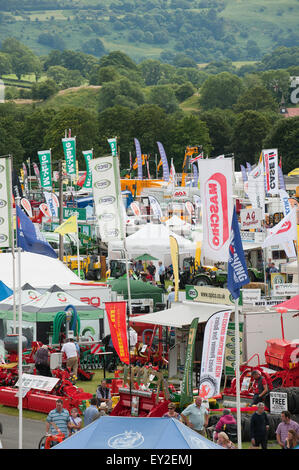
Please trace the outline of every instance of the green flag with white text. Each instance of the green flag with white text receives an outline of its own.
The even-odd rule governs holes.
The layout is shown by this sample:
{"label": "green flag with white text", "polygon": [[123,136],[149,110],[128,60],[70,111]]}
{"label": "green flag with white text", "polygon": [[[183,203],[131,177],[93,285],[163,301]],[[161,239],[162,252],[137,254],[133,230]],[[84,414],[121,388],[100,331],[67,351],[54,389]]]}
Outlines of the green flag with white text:
{"label": "green flag with white text", "polygon": [[89,162],[92,160],[93,156],[93,151],[91,150],[87,151],[82,151],[83,154],[85,159],[86,167],[87,171],[85,180],[83,186],[85,188],[91,188],[92,186],[92,174],[90,168]]}
{"label": "green flag with white text", "polygon": [[194,358],[195,342],[198,324],[198,318],[194,318],[190,326],[189,333],[187,349],[185,363],[184,374],[182,384],[181,394],[180,399],[180,405],[181,407],[185,405],[193,402],[193,385],[192,381],[193,375],[193,368]]}
{"label": "green flag with white text", "polygon": [[38,155],[40,163],[40,172],[41,184],[42,188],[49,189],[53,188],[52,187],[52,181],[51,160],[51,150],[46,150],[42,151],[38,151]]}
{"label": "green flag with white text", "polygon": [[108,139],[108,142],[110,146],[111,150],[112,157],[113,156],[117,156],[117,138],[115,137],[116,138],[112,138]]}
{"label": "green flag with white text", "polygon": [[76,139],[75,137],[72,137],[68,138],[63,138],[62,141],[65,159],[66,161],[66,173],[69,175],[76,175]]}

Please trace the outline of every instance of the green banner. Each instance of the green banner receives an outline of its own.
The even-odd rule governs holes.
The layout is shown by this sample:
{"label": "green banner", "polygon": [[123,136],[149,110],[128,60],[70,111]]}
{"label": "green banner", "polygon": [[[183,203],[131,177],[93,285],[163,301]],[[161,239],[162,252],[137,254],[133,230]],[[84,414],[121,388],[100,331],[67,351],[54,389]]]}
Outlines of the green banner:
{"label": "green banner", "polygon": [[87,170],[87,172],[84,184],[83,185],[84,188],[91,188],[92,186],[92,174],[90,168],[89,162],[92,160],[93,156],[93,151],[91,150],[87,151],[84,151],[82,152],[84,156]]}
{"label": "green banner", "polygon": [[[63,208],[63,219],[66,220],[70,217],[77,214],[78,220],[85,221],[86,221],[86,209],[84,208]],[[58,214],[60,210],[60,208],[59,207],[58,210]]]}
{"label": "green banner", "polygon": [[40,170],[41,184],[42,188],[49,189],[53,188],[52,187],[52,181],[51,160],[51,150],[46,150],[42,151],[38,151],[38,155],[40,163]]}
{"label": "green banner", "polygon": [[108,142],[110,146],[111,150],[112,157],[113,156],[117,156],[117,139],[116,137],[114,138],[108,139]]}
{"label": "green banner", "polygon": [[[228,325],[226,340],[225,355],[225,363],[224,365],[225,369],[224,374],[228,376],[235,376],[235,323],[231,321]],[[242,354],[243,329],[243,323],[239,323],[239,327],[240,349],[240,363],[243,363]]]}
{"label": "green banner", "polygon": [[62,141],[65,159],[66,161],[66,173],[69,175],[76,175],[76,141],[75,137],[71,137],[73,138],[63,138]]}
{"label": "green banner", "polygon": [[184,374],[182,383],[182,387],[180,399],[180,405],[181,407],[185,405],[193,402],[193,368],[194,356],[195,342],[198,324],[198,318],[194,318],[190,326],[188,341],[186,357],[185,363]]}

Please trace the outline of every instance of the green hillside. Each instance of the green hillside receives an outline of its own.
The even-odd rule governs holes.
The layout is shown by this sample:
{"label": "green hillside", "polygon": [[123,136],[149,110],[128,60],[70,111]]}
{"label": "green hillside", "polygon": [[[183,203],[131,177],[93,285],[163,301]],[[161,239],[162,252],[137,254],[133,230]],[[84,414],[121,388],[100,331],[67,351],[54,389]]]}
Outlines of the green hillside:
{"label": "green hillside", "polygon": [[120,0],[42,0],[0,0],[0,11],[1,41],[8,37],[15,37],[39,55],[47,55],[51,49],[82,51],[99,57],[112,50],[121,50],[137,61],[147,58],[161,59],[167,62],[177,53],[183,53],[200,63],[227,58],[234,61],[259,60],[263,55],[279,46],[299,46],[299,34],[297,28],[297,20],[298,0],[216,0]]}

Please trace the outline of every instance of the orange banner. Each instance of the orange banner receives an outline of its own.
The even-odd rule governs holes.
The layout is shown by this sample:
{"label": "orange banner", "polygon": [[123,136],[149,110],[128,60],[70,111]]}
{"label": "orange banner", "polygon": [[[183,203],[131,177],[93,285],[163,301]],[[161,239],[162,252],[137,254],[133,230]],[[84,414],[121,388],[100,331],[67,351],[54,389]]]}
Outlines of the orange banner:
{"label": "orange banner", "polygon": [[119,302],[105,302],[105,305],[108,319],[112,342],[115,349],[121,361],[129,365],[129,355],[127,334],[126,311],[126,301],[121,301]]}

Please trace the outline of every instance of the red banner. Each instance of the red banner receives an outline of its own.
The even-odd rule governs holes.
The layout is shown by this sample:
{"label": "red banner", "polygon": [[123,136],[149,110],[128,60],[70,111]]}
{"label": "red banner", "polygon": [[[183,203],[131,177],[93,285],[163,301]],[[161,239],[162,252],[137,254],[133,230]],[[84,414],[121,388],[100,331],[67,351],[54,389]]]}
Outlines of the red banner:
{"label": "red banner", "polygon": [[129,355],[127,334],[126,313],[126,301],[121,301],[119,302],[105,302],[105,304],[113,345],[121,361],[129,365]]}

